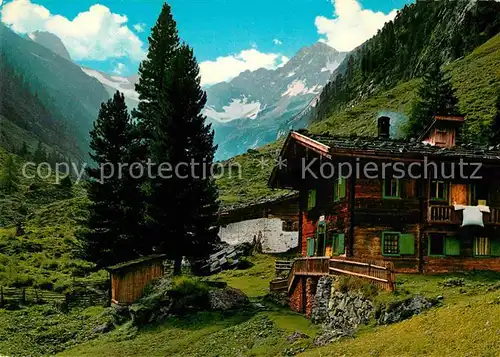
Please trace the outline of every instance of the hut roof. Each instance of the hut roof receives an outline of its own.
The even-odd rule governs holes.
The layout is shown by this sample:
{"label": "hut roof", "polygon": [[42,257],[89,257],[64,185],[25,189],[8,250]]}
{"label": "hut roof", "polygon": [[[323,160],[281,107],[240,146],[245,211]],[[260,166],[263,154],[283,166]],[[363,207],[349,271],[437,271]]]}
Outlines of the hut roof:
{"label": "hut roof", "polygon": [[156,254],[154,255],[146,256],[133,260],[117,264],[106,268],[106,270],[110,271],[111,272],[116,271],[133,266],[133,265],[137,265],[150,261],[165,259],[167,255],[163,254]]}

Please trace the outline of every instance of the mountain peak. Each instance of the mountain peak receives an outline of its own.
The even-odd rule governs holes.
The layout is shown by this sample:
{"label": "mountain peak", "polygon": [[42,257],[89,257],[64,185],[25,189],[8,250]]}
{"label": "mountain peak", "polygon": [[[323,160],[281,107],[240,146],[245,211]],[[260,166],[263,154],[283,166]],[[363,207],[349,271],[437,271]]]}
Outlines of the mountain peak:
{"label": "mountain peak", "polygon": [[29,34],[29,38],[35,42],[45,47],[61,57],[71,61],[71,58],[69,53],[62,41],[59,37],[52,33],[43,31],[36,31]]}

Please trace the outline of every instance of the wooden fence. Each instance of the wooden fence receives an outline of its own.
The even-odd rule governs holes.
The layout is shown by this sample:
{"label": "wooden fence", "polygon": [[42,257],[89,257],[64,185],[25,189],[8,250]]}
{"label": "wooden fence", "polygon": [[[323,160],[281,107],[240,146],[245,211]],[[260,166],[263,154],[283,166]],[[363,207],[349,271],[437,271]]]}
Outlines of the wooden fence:
{"label": "wooden fence", "polygon": [[54,305],[63,310],[66,310],[77,307],[86,307],[98,305],[105,306],[109,305],[109,292],[97,290],[90,287],[63,294],[50,291],[32,288],[22,288],[0,287],[0,307],[3,307],[10,303],[20,304],[21,305],[34,303],[39,304],[49,303]]}
{"label": "wooden fence", "polygon": [[391,291],[395,291],[395,279],[394,266],[392,262],[378,261],[371,261],[348,258],[310,257],[296,259],[293,263],[287,278],[283,279],[276,279],[270,282],[270,291],[290,291],[295,278],[301,276],[345,275],[354,276],[368,281],[379,288]]}
{"label": "wooden fence", "polygon": [[49,303],[60,302],[65,300],[65,295],[49,291],[31,288],[22,288],[0,287],[0,307],[4,307],[6,303],[13,302],[21,304],[34,303],[43,303],[47,302]]}
{"label": "wooden fence", "polygon": [[357,259],[356,260],[347,258],[331,258],[329,261],[329,270],[330,274],[340,274],[353,276],[367,280],[379,288],[391,291],[394,291],[395,287],[395,281],[394,266],[392,262],[378,261],[365,261]]}

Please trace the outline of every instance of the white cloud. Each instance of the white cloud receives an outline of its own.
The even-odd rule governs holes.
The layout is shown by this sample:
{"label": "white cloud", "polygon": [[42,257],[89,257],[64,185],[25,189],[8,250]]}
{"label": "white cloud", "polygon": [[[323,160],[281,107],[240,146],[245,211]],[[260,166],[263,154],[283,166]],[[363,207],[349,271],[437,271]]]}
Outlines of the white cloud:
{"label": "white cloud", "polygon": [[273,43],[276,45],[281,45],[282,43],[283,42],[278,39],[276,37],[274,40],[273,38]]}
{"label": "white cloud", "polygon": [[105,60],[109,58],[129,57],[133,60],[141,60],[145,54],[142,41],[127,27],[128,18],[124,15],[112,13],[108,7],[98,4],[92,5],[89,10],[78,14],[71,20],[61,15],[51,14],[48,9],[29,0],[14,0],[1,7],[1,20],[15,31],[21,33],[29,33],[37,30],[50,32],[60,37],[70,53],[72,58],[76,60]]}
{"label": "white cloud", "polygon": [[145,31],[146,24],[144,23],[137,23],[133,25],[133,29],[134,28],[136,32],[141,33]]}
{"label": "white cloud", "polygon": [[117,74],[119,75],[123,73],[126,68],[125,64],[121,63],[117,63],[114,69],[113,68],[113,73]]}
{"label": "white cloud", "polygon": [[205,61],[200,63],[200,69],[202,85],[209,85],[229,80],[237,76],[241,73],[247,70],[254,71],[260,68],[275,69],[282,65],[288,61],[287,57],[280,54],[270,53],[263,53],[254,48],[250,49],[244,50],[237,54],[222,57],[218,57],[215,61]]}
{"label": "white cloud", "polygon": [[394,19],[398,10],[393,10],[387,14],[362,8],[360,3],[356,0],[331,0],[334,7],[334,18],[330,19],[323,16],[316,16],[315,23],[319,34],[324,36],[321,41],[340,51],[351,51],[376,34],[378,30],[382,28],[385,23]]}

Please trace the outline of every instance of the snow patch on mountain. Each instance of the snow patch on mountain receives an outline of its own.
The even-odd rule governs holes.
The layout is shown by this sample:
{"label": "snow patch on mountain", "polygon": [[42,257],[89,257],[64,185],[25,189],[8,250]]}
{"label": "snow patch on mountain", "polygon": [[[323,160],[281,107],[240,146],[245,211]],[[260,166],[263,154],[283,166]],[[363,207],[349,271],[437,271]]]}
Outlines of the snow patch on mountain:
{"label": "snow patch on mountain", "polygon": [[243,96],[243,98],[237,99],[232,99],[232,102],[228,105],[222,107],[223,111],[219,111],[215,110],[212,106],[208,106],[204,111],[205,115],[210,118],[216,120],[220,122],[228,122],[232,120],[241,118],[256,119],[261,110],[261,103],[258,101],[253,102],[249,102],[247,97]]}
{"label": "snow patch on mountain", "polygon": [[320,85],[314,85],[313,87],[309,88],[307,87],[305,82],[301,80],[295,80],[290,84],[289,84],[287,89],[281,96],[281,97],[290,96],[290,97],[302,95],[307,94],[319,94],[318,90],[322,88],[324,86]]}
{"label": "snow patch on mountain", "polygon": [[108,76],[98,71],[89,68],[81,67],[82,71],[88,75],[95,78],[100,82],[105,85],[119,91],[123,92],[124,96],[134,100],[139,100],[139,95],[134,89],[134,83],[127,79],[127,78],[115,76]]}
{"label": "snow patch on mountain", "polygon": [[327,62],[326,66],[321,69],[321,72],[325,72],[328,71],[331,73],[332,73],[340,66],[340,62],[335,61],[333,62]]}

